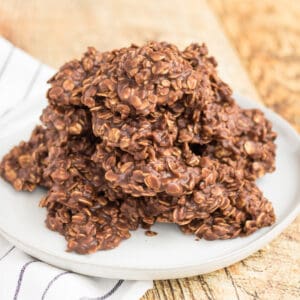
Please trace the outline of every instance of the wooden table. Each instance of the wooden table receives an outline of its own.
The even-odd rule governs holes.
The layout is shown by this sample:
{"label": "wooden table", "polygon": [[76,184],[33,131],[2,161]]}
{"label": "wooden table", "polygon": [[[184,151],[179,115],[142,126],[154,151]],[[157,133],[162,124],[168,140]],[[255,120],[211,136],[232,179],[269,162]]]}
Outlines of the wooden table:
{"label": "wooden table", "polygon": [[[176,43],[181,48],[192,42],[206,42],[212,54],[217,57],[222,78],[228,82],[236,92],[261,100],[289,120],[296,128],[300,130],[300,22],[300,2],[286,0],[268,1],[212,0],[208,4],[203,0],[159,0],[143,1],[135,0],[79,1],[52,0],[42,1],[17,1],[1,0],[0,5],[0,34],[42,61],[54,67],[58,67],[67,60],[80,56],[87,46],[92,45],[102,50],[106,50],[127,45],[133,42],[140,44],[148,40],[165,40]],[[243,261],[232,266],[203,276],[174,280],[155,281],[154,290],[147,291],[142,300],[216,299],[300,299],[300,216],[294,223],[269,245]],[[246,67],[251,79],[258,91],[254,88],[242,64]],[[230,40],[224,35],[224,28]]]}

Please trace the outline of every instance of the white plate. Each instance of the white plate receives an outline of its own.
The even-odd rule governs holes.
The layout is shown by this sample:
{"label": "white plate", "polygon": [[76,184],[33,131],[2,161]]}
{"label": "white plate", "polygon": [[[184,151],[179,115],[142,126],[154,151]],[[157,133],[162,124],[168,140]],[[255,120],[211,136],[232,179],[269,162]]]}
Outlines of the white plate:
{"label": "white plate", "polygon": [[[154,237],[147,237],[142,229],[132,233],[132,237],[115,249],[107,251],[102,251],[89,255],[80,255],[65,252],[66,242],[62,236],[47,229],[44,224],[46,213],[45,209],[39,208],[37,204],[45,191],[39,189],[33,193],[17,192],[8,184],[0,179],[0,232],[12,243],[29,254],[41,260],[59,267],[83,274],[112,278],[135,279],[156,279],[177,278],[210,272],[232,264],[246,257],[259,249],[269,242],[294,220],[300,209],[299,201],[300,189],[300,140],[298,135],[287,122],[272,112],[253,102],[237,96],[237,100],[242,107],[259,107],[265,112],[267,117],[273,122],[274,128],[278,134],[277,145],[277,169],[275,173],[264,176],[258,183],[267,198],[272,201],[278,219],[274,226],[262,229],[248,237],[222,241],[195,241],[195,237],[182,234],[175,225],[158,224],[152,228],[160,234]],[[42,107],[37,107],[35,102],[34,112],[30,107],[18,109],[0,121],[0,157],[21,140],[28,138],[32,129],[37,122]],[[46,105],[41,102],[40,106]]]}

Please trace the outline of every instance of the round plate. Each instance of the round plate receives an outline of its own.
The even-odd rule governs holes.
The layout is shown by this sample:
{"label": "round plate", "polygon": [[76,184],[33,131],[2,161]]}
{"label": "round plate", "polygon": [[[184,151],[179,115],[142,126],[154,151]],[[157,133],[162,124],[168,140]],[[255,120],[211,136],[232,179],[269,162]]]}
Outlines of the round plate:
{"label": "round plate", "polygon": [[[46,210],[38,207],[39,200],[46,191],[39,189],[32,193],[22,192],[17,192],[6,182],[0,179],[0,232],[12,243],[29,254],[41,260],[59,267],[83,274],[112,278],[135,279],[156,279],[177,278],[210,272],[232,264],[246,257],[259,249],[269,242],[294,220],[300,209],[299,201],[300,187],[300,140],[298,135],[287,122],[274,113],[259,105],[240,96],[236,96],[236,100],[241,106],[246,108],[257,107],[263,110],[268,118],[273,122],[274,130],[278,133],[277,146],[276,171],[263,177],[258,183],[264,194],[273,204],[278,221],[271,227],[264,228],[247,237],[221,241],[196,241],[194,236],[186,235],[180,232],[176,225],[168,224],[158,224],[153,227],[154,231],[159,232],[157,236],[147,237],[142,229],[132,232],[132,237],[113,250],[102,251],[89,255],[81,255],[66,252],[66,242],[62,236],[47,229],[44,224]],[[19,108],[0,122],[0,157],[7,153],[12,146],[18,144],[20,140],[28,138],[45,103]]]}

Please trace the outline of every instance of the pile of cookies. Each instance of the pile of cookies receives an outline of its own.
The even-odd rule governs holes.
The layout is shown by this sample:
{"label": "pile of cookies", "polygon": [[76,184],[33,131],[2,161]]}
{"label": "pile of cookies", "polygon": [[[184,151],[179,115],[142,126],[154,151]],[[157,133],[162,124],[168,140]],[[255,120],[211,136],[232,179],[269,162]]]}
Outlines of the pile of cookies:
{"label": "pile of cookies", "polygon": [[231,89],[217,76],[215,59],[209,56],[205,45],[192,44],[183,51],[168,43],[150,42],[141,47],[135,45],[110,52],[100,52],[90,47],[81,60],[74,60],[64,65],[49,81],[51,86],[47,94],[49,104],[41,115],[42,124],[35,128],[29,141],[21,143],[10,151],[3,159],[0,166],[0,174],[18,190],[32,191],[38,186],[46,187],[49,191],[39,204],[48,210],[46,223],[48,228],[64,235],[68,244],[68,250],[83,254],[116,247],[122,240],[130,237],[130,231],[142,227],[148,229],[156,222],[176,223],[184,233],[190,233],[209,240],[233,238],[250,234],[260,228],[274,223],[275,217],[272,205],[254,183],[256,179],[275,169],[275,134],[270,123],[258,109],[242,109],[234,102]]}

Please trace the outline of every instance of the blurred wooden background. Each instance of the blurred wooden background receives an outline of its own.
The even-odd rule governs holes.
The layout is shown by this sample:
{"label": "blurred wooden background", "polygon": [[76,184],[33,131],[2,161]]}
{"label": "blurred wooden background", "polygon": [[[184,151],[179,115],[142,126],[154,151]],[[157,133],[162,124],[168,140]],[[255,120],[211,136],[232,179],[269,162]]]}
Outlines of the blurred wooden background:
{"label": "blurred wooden background", "polygon": [[[300,0],[210,0],[207,4],[206,0],[153,0],[149,1],[127,0],[87,0],[56,0],[34,1],[0,0],[0,34],[21,48],[53,67],[57,67],[67,60],[80,56],[87,46],[92,45],[102,50],[128,45],[132,42],[141,43],[147,40],[165,40],[176,43],[181,48],[192,42],[206,42],[212,54],[218,58],[221,76],[238,92],[263,102],[291,122],[300,131]],[[243,261],[232,266],[203,276],[174,280],[155,281],[154,289],[146,293],[142,300],[241,299],[300,299],[300,216],[294,223],[269,245]]]}

